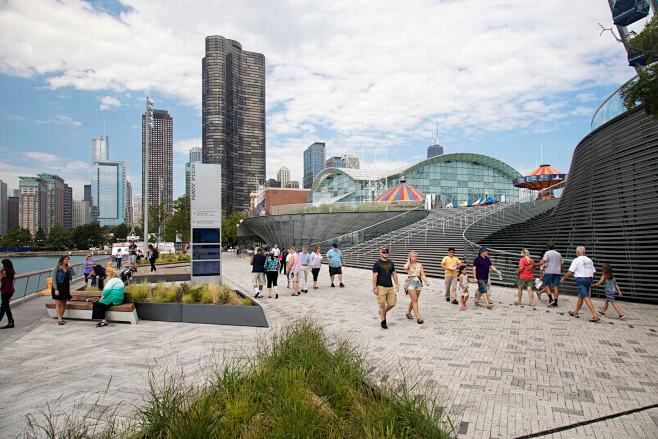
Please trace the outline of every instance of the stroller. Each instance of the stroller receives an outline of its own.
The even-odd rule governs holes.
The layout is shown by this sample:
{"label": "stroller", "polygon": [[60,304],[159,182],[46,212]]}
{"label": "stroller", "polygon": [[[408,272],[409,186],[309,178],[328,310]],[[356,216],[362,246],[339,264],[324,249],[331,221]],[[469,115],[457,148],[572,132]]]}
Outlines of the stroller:
{"label": "stroller", "polygon": [[132,277],[132,274],[133,270],[129,267],[120,272],[120,277],[123,283],[127,285],[130,281]]}

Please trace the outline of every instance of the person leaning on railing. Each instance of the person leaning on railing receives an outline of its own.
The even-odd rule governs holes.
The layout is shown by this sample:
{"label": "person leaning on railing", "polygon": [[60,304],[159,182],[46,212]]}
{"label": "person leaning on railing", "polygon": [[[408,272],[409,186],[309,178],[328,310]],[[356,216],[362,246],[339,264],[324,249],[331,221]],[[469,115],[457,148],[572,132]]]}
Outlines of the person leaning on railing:
{"label": "person leaning on railing", "polygon": [[92,320],[101,320],[96,326],[99,327],[103,327],[109,325],[105,317],[107,311],[111,306],[122,305],[124,298],[124,292],[125,286],[118,273],[112,269],[107,270],[108,281],[101,293],[101,299],[93,304],[92,316]]}

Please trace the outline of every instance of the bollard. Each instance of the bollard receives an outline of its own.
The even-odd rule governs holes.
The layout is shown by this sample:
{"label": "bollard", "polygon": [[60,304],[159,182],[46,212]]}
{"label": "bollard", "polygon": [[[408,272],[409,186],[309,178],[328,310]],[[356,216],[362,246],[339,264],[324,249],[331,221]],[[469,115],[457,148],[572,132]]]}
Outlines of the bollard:
{"label": "bollard", "polygon": [[47,287],[41,293],[41,295],[46,296],[52,295],[51,294],[53,284],[52,279],[50,276],[49,276],[47,280]]}

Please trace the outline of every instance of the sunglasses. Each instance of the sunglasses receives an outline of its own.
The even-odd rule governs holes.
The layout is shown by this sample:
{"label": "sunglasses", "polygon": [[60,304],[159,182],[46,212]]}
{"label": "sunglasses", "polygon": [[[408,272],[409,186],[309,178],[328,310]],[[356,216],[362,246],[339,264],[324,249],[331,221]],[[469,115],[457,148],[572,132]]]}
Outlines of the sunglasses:
{"label": "sunglasses", "polygon": [[386,254],[390,253],[389,252],[388,250],[381,250],[381,253]]}

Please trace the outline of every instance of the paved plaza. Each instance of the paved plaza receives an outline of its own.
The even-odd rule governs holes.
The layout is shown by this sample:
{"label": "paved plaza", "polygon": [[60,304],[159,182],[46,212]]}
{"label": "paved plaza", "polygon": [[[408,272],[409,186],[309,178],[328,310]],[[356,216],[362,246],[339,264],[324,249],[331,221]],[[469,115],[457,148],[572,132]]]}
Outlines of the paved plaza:
{"label": "paved plaza", "polygon": [[[403,292],[398,294],[399,304],[389,315],[389,330],[380,329],[375,297],[371,294],[371,273],[366,270],[344,268],[346,288],[329,288],[327,268],[322,266],[321,289],[295,298],[283,287],[279,299],[260,299],[270,324],[270,329],[141,321],[139,325],[114,324],[106,328],[96,328],[92,322],[71,321],[62,327],[47,319],[42,298],[16,307],[18,329],[10,336],[0,332],[0,438],[18,436],[25,425],[25,415],[45,410],[49,402],[55,413],[68,413],[76,406],[89,409],[97,399],[101,408],[120,404],[119,414],[126,416],[142,401],[148,389],[148,371],[183,370],[189,382],[200,382],[208,376],[214,358],[241,359],[253,352],[256,341],[291,320],[309,315],[322,321],[330,338],[348,338],[363,349],[374,381],[395,387],[402,379],[419,384],[414,391],[437,393],[460,438],[512,438],[658,403],[658,306],[621,303],[627,317],[623,323],[609,316],[597,324],[587,322],[587,312],[579,320],[566,315],[575,299],[563,296],[559,308],[512,306],[515,290],[493,287],[494,310],[474,308],[462,312],[443,300],[443,279],[430,279],[431,285],[421,296],[421,312],[426,324],[420,325],[404,316],[408,301]],[[658,437],[658,408],[603,421],[543,437],[564,438],[637,438]],[[224,279],[247,291],[251,291],[248,261],[227,253],[223,260]],[[28,328],[21,327],[20,314],[33,316]]]}

